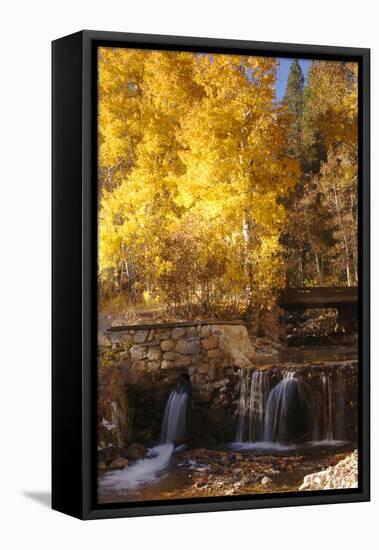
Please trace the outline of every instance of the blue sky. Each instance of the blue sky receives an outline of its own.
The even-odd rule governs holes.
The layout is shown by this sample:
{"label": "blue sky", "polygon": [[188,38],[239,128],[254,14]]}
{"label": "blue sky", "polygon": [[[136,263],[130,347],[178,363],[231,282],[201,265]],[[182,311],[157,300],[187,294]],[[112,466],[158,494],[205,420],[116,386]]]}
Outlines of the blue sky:
{"label": "blue sky", "polygon": [[[277,75],[276,88],[276,97],[279,102],[285,94],[286,85],[292,60],[291,58],[278,58],[279,66]],[[311,61],[309,60],[300,59],[299,62],[306,82],[307,73]]]}

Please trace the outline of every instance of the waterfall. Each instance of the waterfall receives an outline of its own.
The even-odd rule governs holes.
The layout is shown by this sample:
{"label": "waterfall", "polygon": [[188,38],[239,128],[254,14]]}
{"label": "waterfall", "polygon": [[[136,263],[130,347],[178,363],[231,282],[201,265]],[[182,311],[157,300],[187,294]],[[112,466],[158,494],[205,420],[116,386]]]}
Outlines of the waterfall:
{"label": "waterfall", "polygon": [[181,443],[184,441],[186,433],[186,427],[187,407],[189,394],[188,393],[188,382],[181,380],[171,392],[168,399],[165,409],[164,414],[161,431],[161,443]]}
{"label": "waterfall", "polygon": [[309,387],[301,380],[295,377],[295,372],[290,372],[285,374],[283,378],[271,391],[268,399],[265,420],[264,440],[269,442],[290,443],[301,441],[310,441],[313,433],[315,421],[315,409],[312,394]]}
{"label": "waterfall", "polygon": [[345,434],[345,387],[342,372],[339,368],[336,373],[322,374],[322,392],[323,426],[323,439],[326,441],[344,440]]}
{"label": "waterfall", "polygon": [[269,384],[269,372],[247,369],[240,369],[240,393],[238,405],[238,419],[235,443],[239,444],[243,443],[265,445],[291,445],[299,443],[317,443],[343,441],[346,433],[345,411],[346,403],[345,386],[342,369],[337,369],[326,374],[322,371],[312,379],[312,385],[305,381],[303,375],[296,372],[285,371],[282,378],[270,391]]}
{"label": "waterfall", "polygon": [[236,440],[238,442],[246,441],[246,434],[249,442],[261,441],[263,433],[265,409],[269,387],[267,375],[264,371],[255,370],[251,375],[246,369],[242,369],[240,373],[240,396],[238,414],[238,424]]}
{"label": "waterfall", "polygon": [[181,443],[185,439],[186,431],[186,425],[187,409],[189,394],[189,379],[187,375],[182,375],[179,380],[175,388],[171,391],[165,408],[161,431],[160,444],[148,450],[146,457],[138,460],[129,467],[124,470],[109,472],[101,479],[100,486],[106,489],[112,488],[134,490],[138,489],[141,485],[150,484],[156,482],[162,473],[168,467],[176,443]]}

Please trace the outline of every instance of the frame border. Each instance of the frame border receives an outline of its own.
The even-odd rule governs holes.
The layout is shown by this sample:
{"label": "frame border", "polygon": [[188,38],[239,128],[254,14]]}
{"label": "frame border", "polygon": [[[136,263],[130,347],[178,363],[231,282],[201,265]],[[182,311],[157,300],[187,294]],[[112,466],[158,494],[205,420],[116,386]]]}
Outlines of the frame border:
{"label": "frame border", "polygon": [[[81,501],[74,504],[57,505],[55,495],[67,481],[68,472],[62,473],[58,465],[53,463],[53,508],[83,519],[91,519],[247,509],[370,501],[370,331],[370,150],[370,49],[263,42],[111,32],[86,30],[53,42],[53,48],[75,37],[79,39],[82,70],[81,125],[81,161],[77,168],[80,173],[81,199],[81,213],[82,273],[76,273],[76,284],[80,286],[82,299],[81,310],[81,328],[82,348],[76,372],[70,372],[71,384],[81,386],[80,414],[77,420],[81,427],[80,448],[75,449],[81,472],[80,495],[72,497]],[[359,63],[359,137],[358,142],[359,176],[359,363],[360,372],[358,392],[359,420],[358,446],[359,450],[359,489],[353,489],[291,493],[199,498],[100,505],[96,502],[97,490],[96,432],[97,404],[97,363],[96,359],[97,329],[97,50],[99,46],[168,50],[201,51],[206,52],[349,61]],[[61,419],[57,419],[57,411],[53,409],[53,431],[67,425],[66,410],[59,404]],[[56,287],[62,285],[69,291],[63,275],[55,272]],[[58,108],[55,104],[53,92],[53,138],[55,129],[54,120]],[[54,458],[68,451],[57,442],[58,450]],[[77,240],[78,236],[73,229],[68,241]],[[56,178],[53,161],[53,186],[57,187]],[[55,309],[53,299],[53,320],[60,313]],[[67,130],[66,139],[71,140],[73,135]],[[53,331],[53,347],[58,340]],[[53,246],[59,247],[60,241]],[[71,195],[66,201],[72,201]]]}

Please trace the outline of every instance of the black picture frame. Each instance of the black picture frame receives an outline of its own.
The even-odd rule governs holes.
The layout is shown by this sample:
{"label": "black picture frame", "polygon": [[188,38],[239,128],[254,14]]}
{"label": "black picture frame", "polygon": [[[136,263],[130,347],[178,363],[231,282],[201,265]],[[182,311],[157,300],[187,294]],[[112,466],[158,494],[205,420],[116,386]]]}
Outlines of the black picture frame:
{"label": "black picture frame", "polygon": [[[370,499],[370,250],[370,49],[217,39],[149,35],[85,30],[52,42],[52,69],[53,121],[52,126],[53,234],[52,349],[52,508],[81,519],[113,518],[118,517],[323,504],[366,501]],[[151,49],[177,50],[353,61],[359,63],[359,389],[359,487],[354,489],[263,495],[101,505],[96,504],[96,418],[97,226],[97,104],[96,97],[97,61],[96,50],[99,45]]]}

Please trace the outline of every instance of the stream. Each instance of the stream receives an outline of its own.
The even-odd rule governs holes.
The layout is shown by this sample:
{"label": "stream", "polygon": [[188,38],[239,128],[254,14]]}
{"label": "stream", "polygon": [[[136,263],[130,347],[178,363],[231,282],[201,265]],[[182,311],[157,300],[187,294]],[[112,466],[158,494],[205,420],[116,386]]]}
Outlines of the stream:
{"label": "stream", "polygon": [[323,348],[304,348],[290,349],[274,355],[258,356],[257,369],[272,365],[291,365],[280,381],[270,386],[267,370],[241,370],[240,390],[235,438],[228,444],[191,448],[177,444],[184,439],[189,390],[186,386],[187,382],[180,381],[168,397],[161,430],[161,440],[159,444],[149,449],[145,458],[131,462],[126,469],[99,473],[98,503],[130,502],[233,495],[287,492],[297,491],[305,476],[333,465],[353,451],[356,445],[345,438],[345,394],[344,384],[339,370],[330,377],[320,372],[317,393],[319,404],[302,377],[297,375],[296,364],[312,363],[317,361],[338,362],[356,358],[356,350],[339,346],[330,346]]}

